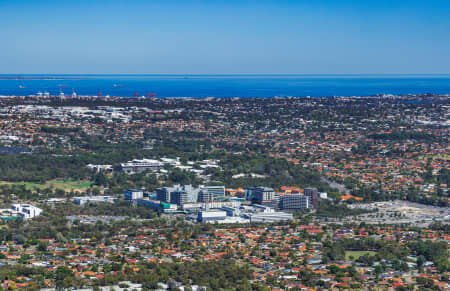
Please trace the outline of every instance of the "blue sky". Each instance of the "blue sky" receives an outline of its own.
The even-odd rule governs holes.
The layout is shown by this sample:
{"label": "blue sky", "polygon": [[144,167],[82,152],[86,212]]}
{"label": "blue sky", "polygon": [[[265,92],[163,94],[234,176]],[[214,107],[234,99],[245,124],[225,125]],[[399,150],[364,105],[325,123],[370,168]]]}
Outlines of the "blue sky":
{"label": "blue sky", "polygon": [[421,1],[410,0],[312,1],[232,1],[173,1],[169,0],[153,1],[76,0],[71,1],[59,0],[0,0],[0,73],[82,73],[217,74],[331,74],[368,73],[450,73],[450,1],[425,0]]}

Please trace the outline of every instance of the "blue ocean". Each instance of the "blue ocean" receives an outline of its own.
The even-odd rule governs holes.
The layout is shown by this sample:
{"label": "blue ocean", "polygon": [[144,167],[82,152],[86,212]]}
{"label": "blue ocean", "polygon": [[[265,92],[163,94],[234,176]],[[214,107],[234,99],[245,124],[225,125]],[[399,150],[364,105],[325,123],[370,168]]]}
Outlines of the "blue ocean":
{"label": "blue ocean", "polygon": [[444,94],[450,94],[450,73],[441,75],[0,75],[0,95],[35,95],[39,92],[48,92],[52,95],[58,95],[62,92],[67,95],[71,95],[74,91],[78,95],[103,95],[130,97],[135,96],[152,96],[152,92],[157,97],[249,97],[304,96],[318,97],[323,96],[364,96],[380,94],[421,94],[425,93]]}

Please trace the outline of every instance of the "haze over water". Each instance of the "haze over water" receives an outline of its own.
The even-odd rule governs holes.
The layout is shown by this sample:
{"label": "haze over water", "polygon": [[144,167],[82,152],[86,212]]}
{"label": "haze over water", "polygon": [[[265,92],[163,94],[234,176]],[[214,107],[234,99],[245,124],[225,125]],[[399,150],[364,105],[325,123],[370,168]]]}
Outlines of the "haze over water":
{"label": "haze over water", "polygon": [[130,97],[136,93],[140,96],[150,93],[155,93],[157,97],[264,97],[287,96],[310,96],[314,97],[327,96],[363,96],[381,94],[422,94],[426,93],[443,94],[450,94],[450,75],[443,75],[0,75],[0,95],[35,95],[39,92],[48,92],[53,95],[57,95],[62,91],[68,96],[74,91],[79,95],[97,95],[98,91],[103,95]]}

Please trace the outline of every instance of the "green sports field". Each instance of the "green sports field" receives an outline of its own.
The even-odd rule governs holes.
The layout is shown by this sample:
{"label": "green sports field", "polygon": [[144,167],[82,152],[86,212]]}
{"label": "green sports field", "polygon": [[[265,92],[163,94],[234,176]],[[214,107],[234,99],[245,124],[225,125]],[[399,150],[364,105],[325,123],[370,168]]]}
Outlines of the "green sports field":
{"label": "green sports field", "polygon": [[355,260],[364,255],[367,254],[371,256],[376,254],[378,252],[370,251],[346,251],[345,254],[345,259],[347,260],[351,260],[350,257],[351,255],[353,258],[353,260]]}
{"label": "green sports field", "polygon": [[77,181],[73,180],[62,180],[56,179],[54,180],[50,180],[43,184],[31,182],[10,182],[0,181],[0,185],[24,185],[27,190],[39,190],[49,188],[56,189],[60,189],[66,191],[78,191],[83,192],[92,185],[92,182],[87,180],[81,180]]}

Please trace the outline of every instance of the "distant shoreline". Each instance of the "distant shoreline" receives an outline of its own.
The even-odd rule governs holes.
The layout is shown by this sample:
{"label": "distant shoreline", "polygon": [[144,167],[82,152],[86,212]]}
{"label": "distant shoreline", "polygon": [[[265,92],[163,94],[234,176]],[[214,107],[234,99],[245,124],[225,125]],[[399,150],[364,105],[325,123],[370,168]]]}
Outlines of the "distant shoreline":
{"label": "distant shoreline", "polygon": [[27,75],[23,74],[15,75],[0,74],[0,95],[15,95],[22,96],[35,95],[39,92],[47,93],[51,95],[72,94],[87,96],[104,95],[129,97],[133,96],[184,97],[205,97],[228,98],[239,97],[246,98],[250,97],[267,98],[275,97],[304,96],[318,97],[329,96],[365,96],[384,95],[429,94],[450,94],[450,75],[296,75],[92,75]]}

